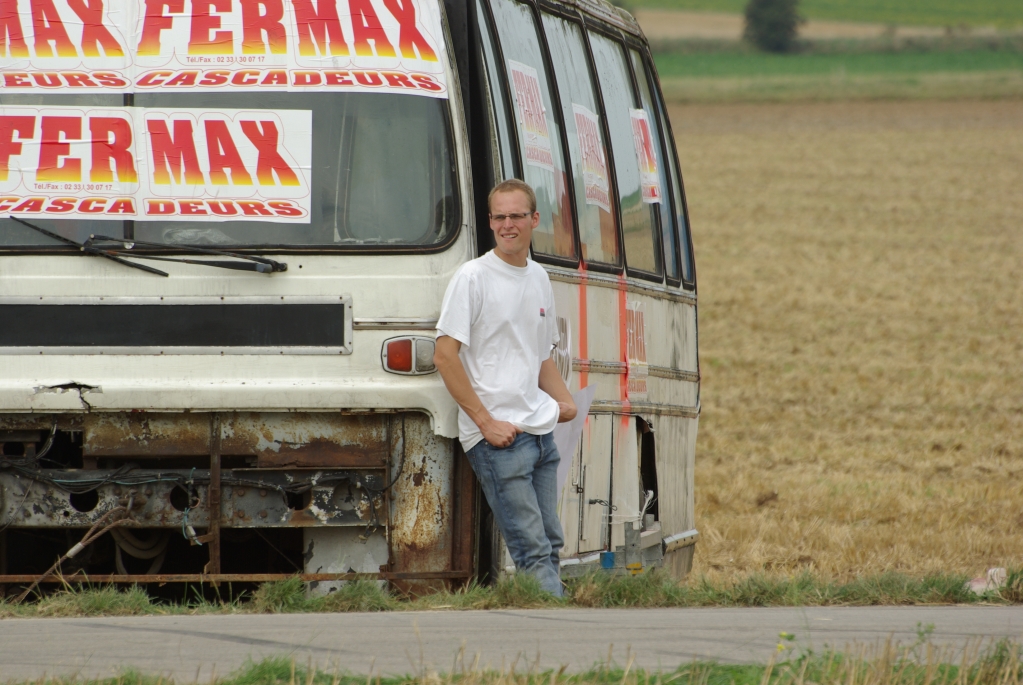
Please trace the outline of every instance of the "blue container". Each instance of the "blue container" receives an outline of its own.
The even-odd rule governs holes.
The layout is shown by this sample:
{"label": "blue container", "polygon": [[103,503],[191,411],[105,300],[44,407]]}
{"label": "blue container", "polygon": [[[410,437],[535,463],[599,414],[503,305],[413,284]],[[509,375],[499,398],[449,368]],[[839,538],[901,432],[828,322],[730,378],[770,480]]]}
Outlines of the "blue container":
{"label": "blue container", "polygon": [[615,553],[613,552],[605,551],[600,553],[600,561],[602,569],[613,569],[615,565]]}

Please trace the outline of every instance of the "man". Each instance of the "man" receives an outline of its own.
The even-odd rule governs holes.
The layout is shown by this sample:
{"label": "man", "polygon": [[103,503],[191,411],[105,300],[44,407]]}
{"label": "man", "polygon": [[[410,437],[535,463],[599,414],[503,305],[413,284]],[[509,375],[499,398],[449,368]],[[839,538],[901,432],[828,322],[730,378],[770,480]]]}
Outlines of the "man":
{"label": "man", "polygon": [[495,249],[461,267],[447,288],[437,328],[435,363],[452,397],[459,405],[459,439],[479,480],[518,570],[536,576],[544,590],[561,597],[559,552],[564,542],[556,510],[558,453],[551,435],[556,423],[575,418],[575,405],[550,353],[559,340],[552,287],[544,269],[528,258],[532,232],[539,224],[535,193],[527,183],[512,179],[497,185],[489,195],[490,225],[496,239]]}

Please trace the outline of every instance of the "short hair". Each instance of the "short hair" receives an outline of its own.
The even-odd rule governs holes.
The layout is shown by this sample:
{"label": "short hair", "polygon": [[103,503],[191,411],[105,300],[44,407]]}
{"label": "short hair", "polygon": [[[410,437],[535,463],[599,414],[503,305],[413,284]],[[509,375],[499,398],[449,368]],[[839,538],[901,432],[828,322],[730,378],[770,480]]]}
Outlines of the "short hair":
{"label": "short hair", "polygon": [[517,191],[523,192],[527,197],[532,214],[536,212],[537,202],[535,193],[532,187],[528,184],[521,180],[513,178],[503,181],[495,186],[490,192],[488,196],[488,211],[490,210],[494,196],[499,193],[507,193]]}

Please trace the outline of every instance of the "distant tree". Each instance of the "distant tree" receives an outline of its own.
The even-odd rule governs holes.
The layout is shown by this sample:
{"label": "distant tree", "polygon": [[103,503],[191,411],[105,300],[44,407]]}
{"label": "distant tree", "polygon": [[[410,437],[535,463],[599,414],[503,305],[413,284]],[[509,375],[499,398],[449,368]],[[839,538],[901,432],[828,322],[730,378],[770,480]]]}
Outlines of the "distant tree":
{"label": "distant tree", "polygon": [[745,21],[744,38],[762,50],[770,52],[790,52],[794,46],[799,25],[806,21],[799,13],[799,0],[749,0],[745,8]]}

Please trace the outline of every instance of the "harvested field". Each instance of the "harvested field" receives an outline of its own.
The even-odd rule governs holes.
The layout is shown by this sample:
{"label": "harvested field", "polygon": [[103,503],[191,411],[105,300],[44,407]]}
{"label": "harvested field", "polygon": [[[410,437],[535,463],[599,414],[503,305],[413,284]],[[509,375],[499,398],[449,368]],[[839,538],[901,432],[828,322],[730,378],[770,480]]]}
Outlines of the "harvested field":
{"label": "harvested field", "polygon": [[787,575],[807,568],[836,581],[891,570],[920,575],[936,572],[979,573],[990,566],[1023,567],[1023,189],[1023,101],[673,106],[671,111],[690,203],[699,282],[703,416],[697,450],[696,511],[700,535],[695,572],[723,581],[757,571]]}

